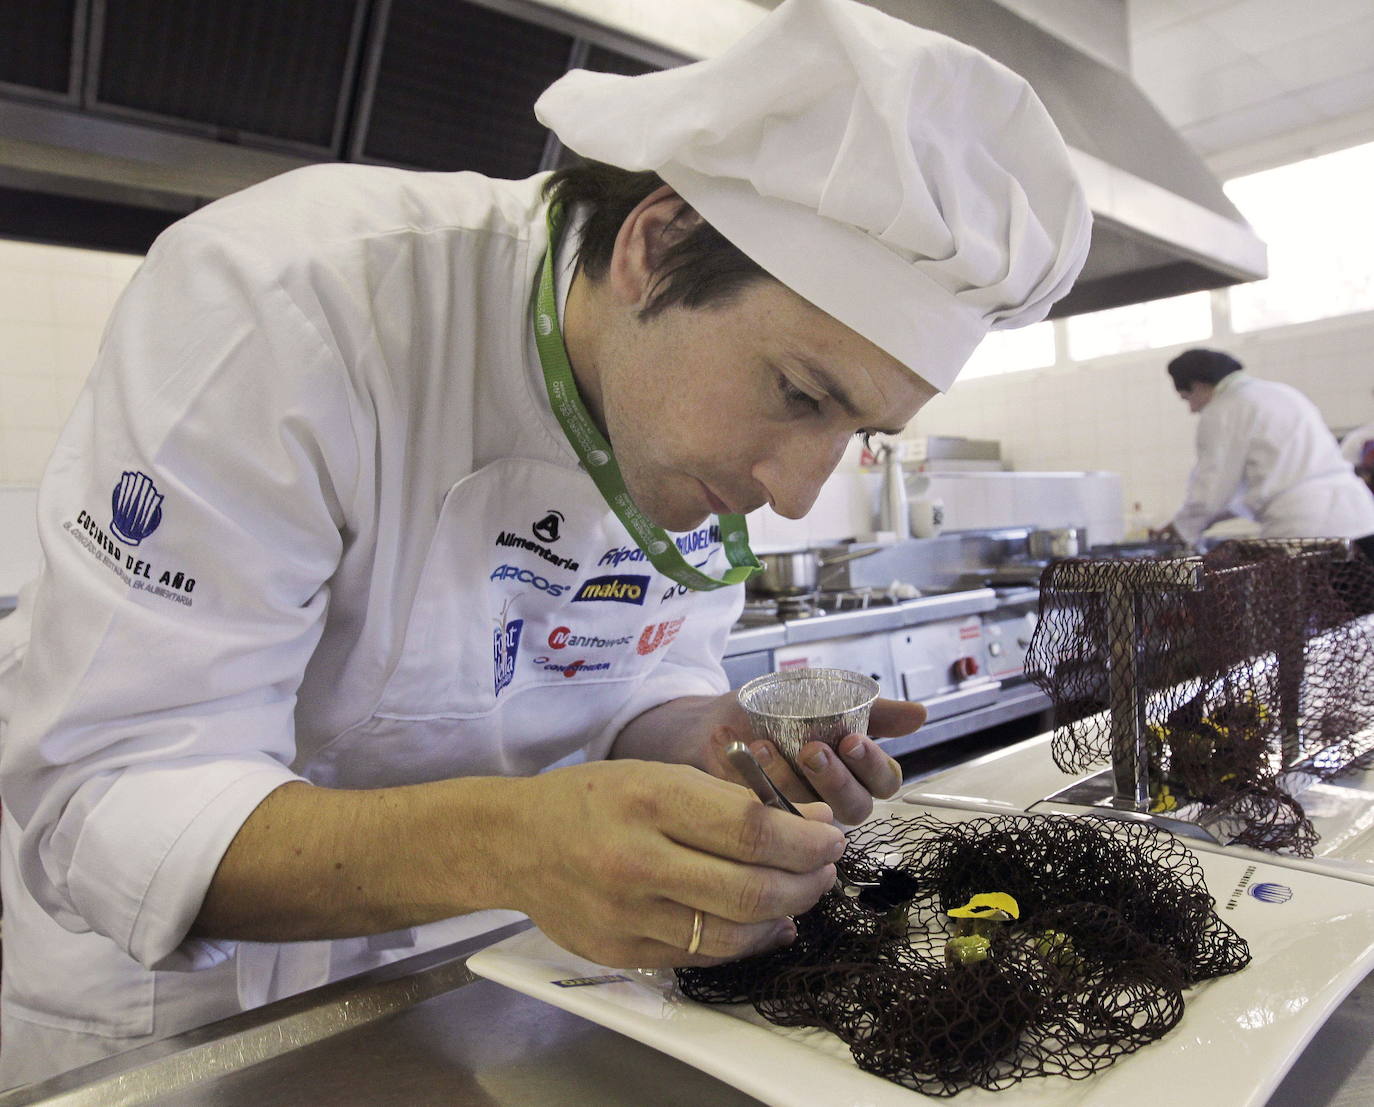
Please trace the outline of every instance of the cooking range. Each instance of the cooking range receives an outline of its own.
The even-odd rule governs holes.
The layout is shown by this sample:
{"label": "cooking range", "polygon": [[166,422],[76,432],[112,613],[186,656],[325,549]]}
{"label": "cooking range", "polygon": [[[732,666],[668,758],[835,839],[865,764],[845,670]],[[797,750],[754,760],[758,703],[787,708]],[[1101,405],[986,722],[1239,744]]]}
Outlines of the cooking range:
{"label": "cooking range", "polygon": [[724,663],[733,688],[762,673],[807,667],[836,667],[863,672],[877,681],[884,697],[919,701],[926,706],[929,721],[914,735],[879,740],[893,757],[1046,709],[1049,701],[1024,678],[1024,657],[1035,625],[1038,591],[1034,586],[976,587],[923,595],[909,585],[882,587],[864,586],[772,597],[751,595],[730,637]]}

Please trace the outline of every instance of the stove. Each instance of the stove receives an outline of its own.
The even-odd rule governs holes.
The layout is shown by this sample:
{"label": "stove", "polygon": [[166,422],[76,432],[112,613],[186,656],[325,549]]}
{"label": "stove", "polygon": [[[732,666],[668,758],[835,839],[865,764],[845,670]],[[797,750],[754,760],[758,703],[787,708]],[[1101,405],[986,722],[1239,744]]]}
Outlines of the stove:
{"label": "stove", "polygon": [[914,734],[881,742],[893,756],[1040,710],[1045,706],[1044,695],[1024,680],[1024,654],[1034,626],[1038,587],[1022,585],[960,589],[923,595],[912,586],[897,584],[886,586],[861,586],[788,597],[748,596],[723,660],[732,688],[767,672],[809,667],[836,667],[864,673],[878,682],[883,696],[922,702],[928,710],[928,724]]}

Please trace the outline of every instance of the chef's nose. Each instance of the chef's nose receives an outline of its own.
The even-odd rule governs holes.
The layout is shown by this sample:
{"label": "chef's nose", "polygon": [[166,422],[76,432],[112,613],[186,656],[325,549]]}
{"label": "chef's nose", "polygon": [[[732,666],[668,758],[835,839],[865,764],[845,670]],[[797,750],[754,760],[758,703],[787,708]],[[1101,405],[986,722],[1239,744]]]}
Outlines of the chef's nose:
{"label": "chef's nose", "polygon": [[771,507],[783,517],[797,519],[804,517],[813,505],[824,482],[835,469],[848,442],[847,434],[820,434],[796,432],[775,439],[766,455],[754,465],[753,476],[766,489]]}

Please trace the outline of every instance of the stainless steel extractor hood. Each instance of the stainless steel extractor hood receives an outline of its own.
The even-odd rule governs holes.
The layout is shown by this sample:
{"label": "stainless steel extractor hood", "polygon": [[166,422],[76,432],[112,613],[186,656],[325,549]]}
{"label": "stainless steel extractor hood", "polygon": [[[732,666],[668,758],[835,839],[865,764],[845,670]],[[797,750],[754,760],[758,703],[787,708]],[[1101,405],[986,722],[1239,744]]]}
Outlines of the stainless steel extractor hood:
{"label": "stainless steel extractor hood", "polygon": [[1085,268],[1070,293],[1055,306],[1052,316],[1070,315],[1264,278],[1267,274],[1266,249],[1203,162],[1127,74],[1104,63],[992,0],[879,0],[873,5],[912,23],[935,30],[979,48],[1026,78],[1045,104],[1066,139],[1094,215],[1093,240]]}
{"label": "stainless steel extractor hood", "polygon": [[[671,7],[603,6],[592,0],[307,0],[281,8],[276,22],[239,26],[246,17],[231,0],[193,0],[205,24],[139,25],[125,0],[71,0],[71,23],[34,22],[26,5],[0,18],[0,30],[27,44],[11,58],[52,54],[48,84],[0,69],[0,234],[140,250],[160,228],[208,200],[295,166],[322,160],[367,161],[429,169],[473,169],[519,177],[551,163],[557,152],[528,111],[538,90],[571,65],[638,72],[721,50],[756,18],[740,0],[699,0]],[[1266,273],[1265,249],[1201,161],[1128,76],[991,0],[870,0],[876,8],[976,46],[1028,78],[1065,135],[1096,219],[1091,249],[1082,276],[1052,314],[1068,315],[1260,278]],[[303,55],[295,40],[327,15],[332,30]],[[149,72],[147,57],[179,59],[172,70]],[[224,70],[238,74],[231,96],[221,81]],[[777,0],[751,0],[762,10]]]}

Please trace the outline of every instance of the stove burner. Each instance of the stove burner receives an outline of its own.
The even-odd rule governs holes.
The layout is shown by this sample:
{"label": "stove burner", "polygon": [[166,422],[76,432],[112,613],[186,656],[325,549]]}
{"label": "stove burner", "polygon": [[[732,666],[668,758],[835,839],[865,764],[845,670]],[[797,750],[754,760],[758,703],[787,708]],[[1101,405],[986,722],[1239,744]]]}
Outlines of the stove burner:
{"label": "stove burner", "polygon": [[839,591],[823,591],[780,597],[757,595],[747,596],[741,616],[741,623],[750,626],[804,619],[838,612],[890,606],[904,602],[908,597],[896,594],[890,589],[869,586]]}
{"label": "stove burner", "polygon": [[866,586],[847,590],[821,593],[821,603],[827,611],[863,610],[872,607],[881,607],[892,606],[903,602],[903,598],[895,594],[889,589]]}
{"label": "stove burner", "polygon": [[808,618],[826,613],[820,606],[820,593],[812,593],[794,596],[779,597],[776,603],[776,611],[778,618],[785,620]]}

